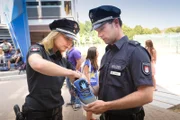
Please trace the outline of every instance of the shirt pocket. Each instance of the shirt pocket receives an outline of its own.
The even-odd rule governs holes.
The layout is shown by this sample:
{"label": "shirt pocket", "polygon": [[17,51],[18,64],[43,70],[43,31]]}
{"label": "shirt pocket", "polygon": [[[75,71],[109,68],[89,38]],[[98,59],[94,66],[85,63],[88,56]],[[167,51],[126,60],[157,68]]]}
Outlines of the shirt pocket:
{"label": "shirt pocket", "polygon": [[111,86],[123,88],[126,86],[126,81],[127,83],[126,78],[127,78],[126,73],[126,68],[127,64],[125,60],[119,59],[115,59],[109,64],[107,77],[108,81],[107,79],[107,84]]}

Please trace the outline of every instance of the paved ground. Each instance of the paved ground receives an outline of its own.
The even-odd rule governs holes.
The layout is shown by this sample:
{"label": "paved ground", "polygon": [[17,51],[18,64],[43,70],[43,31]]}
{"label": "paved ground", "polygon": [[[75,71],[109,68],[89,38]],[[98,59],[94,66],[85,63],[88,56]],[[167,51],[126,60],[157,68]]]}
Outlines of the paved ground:
{"label": "paved ground", "polygon": [[[149,104],[144,106],[146,114],[145,119],[146,120],[180,120],[180,114],[175,112],[173,112],[169,110],[162,108],[152,105]],[[63,108],[64,120],[86,120],[86,112],[82,109],[77,110],[79,111],[73,111],[73,110],[70,105],[69,107],[68,105],[68,107],[64,105]],[[69,102],[69,96],[68,91],[65,85],[63,88],[63,94],[62,92],[65,101],[66,103]],[[97,118],[100,116],[96,115],[95,114],[95,118]]]}
{"label": "paved ground", "polygon": [[[154,92],[153,102],[149,104],[156,106],[167,109],[170,108],[171,108],[176,105],[179,105],[180,103],[180,95],[176,94],[177,93],[172,92],[165,88],[159,85],[157,85],[157,91]],[[180,88],[179,89],[180,91]]]}
{"label": "paved ground", "polygon": [[[15,115],[13,110],[12,108],[14,104],[19,104],[20,106],[24,103],[24,99],[28,92],[27,89],[27,85],[25,79],[18,79],[20,80],[6,81],[0,81],[0,93],[1,97],[0,102],[0,120],[13,120],[15,119]],[[145,120],[180,120],[180,114],[178,113],[173,112],[169,110],[155,106],[149,104],[144,106],[146,114]],[[77,111],[72,111],[74,110],[70,106],[66,107],[64,104],[63,108],[63,112],[64,120],[86,120],[86,112],[82,109],[81,109]],[[62,94],[66,103],[68,102],[70,97],[68,91],[68,90],[65,85],[64,85],[62,89]],[[98,116],[94,116],[97,118],[98,118]],[[8,90],[5,89],[7,88]]]}
{"label": "paved ground", "polygon": [[145,105],[144,109],[145,107],[146,117],[145,115],[145,120],[180,120],[180,114],[178,113],[173,112],[169,110],[154,106],[150,105]]}

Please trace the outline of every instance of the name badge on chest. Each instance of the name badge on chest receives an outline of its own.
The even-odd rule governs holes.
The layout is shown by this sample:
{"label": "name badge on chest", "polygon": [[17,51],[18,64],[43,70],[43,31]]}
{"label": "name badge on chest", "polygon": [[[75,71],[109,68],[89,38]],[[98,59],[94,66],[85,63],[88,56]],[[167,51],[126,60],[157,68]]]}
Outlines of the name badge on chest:
{"label": "name badge on chest", "polygon": [[110,71],[110,74],[113,75],[117,76],[121,76],[121,72],[114,71]]}

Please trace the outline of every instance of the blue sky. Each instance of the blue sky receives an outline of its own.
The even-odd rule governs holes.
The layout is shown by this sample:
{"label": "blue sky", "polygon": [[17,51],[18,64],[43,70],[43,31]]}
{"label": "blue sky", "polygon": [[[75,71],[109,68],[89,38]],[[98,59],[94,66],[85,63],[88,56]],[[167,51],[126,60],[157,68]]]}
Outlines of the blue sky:
{"label": "blue sky", "polygon": [[140,25],[145,28],[152,28],[157,27],[160,29],[162,29],[170,27],[180,26],[180,0],[78,0],[78,5],[77,9],[79,14],[79,20],[82,22],[89,20],[88,13],[89,13],[89,9],[102,5],[114,5],[120,8],[122,12],[121,15],[122,20],[124,24],[132,28],[136,26],[136,25]]}

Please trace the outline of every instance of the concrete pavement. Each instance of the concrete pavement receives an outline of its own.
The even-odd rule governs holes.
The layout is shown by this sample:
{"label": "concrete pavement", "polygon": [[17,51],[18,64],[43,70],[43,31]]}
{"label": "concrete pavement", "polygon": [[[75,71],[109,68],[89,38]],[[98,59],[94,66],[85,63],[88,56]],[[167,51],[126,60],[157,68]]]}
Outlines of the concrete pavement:
{"label": "concrete pavement", "polygon": [[[19,104],[20,107],[24,102],[25,97],[28,93],[28,91],[27,84],[25,79],[20,79],[18,80],[4,81],[0,81],[0,93],[1,97],[0,102],[0,120],[13,120],[15,119],[15,115],[13,109],[12,109],[14,104]],[[180,114],[169,110],[164,108],[160,108],[160,107],[149,104],[147,105],[145,105],[144,108],[146,113],[145,120],[180,120]],[[63,107],[63,112],[64,120],[86,120],[86,113],[82,108],[77,111],[74,111],[71,106],[66,107],[65,105],[68,101],[69,102],[70,97],[67,87],[66,89],[66,85],[64,85],[62,89],[62,94],[64,98],[65,103]],[[98,116],[94,116],[97,118],[98,118]]]}
{"label": "concrete pavement", "polygon": [[[167,109],[158,107],[150,104],[148,104],[144,106],[145,112],[146,113],[145,120],[180,120],[180,113],[177,113]],[[86,113],[82,108],[77,111],[74,111],[71,106],[67,106],[65,105],[64,104],[63,109],[64,120],[86,120]],[[65,104],[68,102],[70,97],[68,93],[68,90],[64,84],[62,91],[62,94],[64,98],[65,102]],[[94,117],[98,119],[99,117],[99,115],[94,115]]]}

